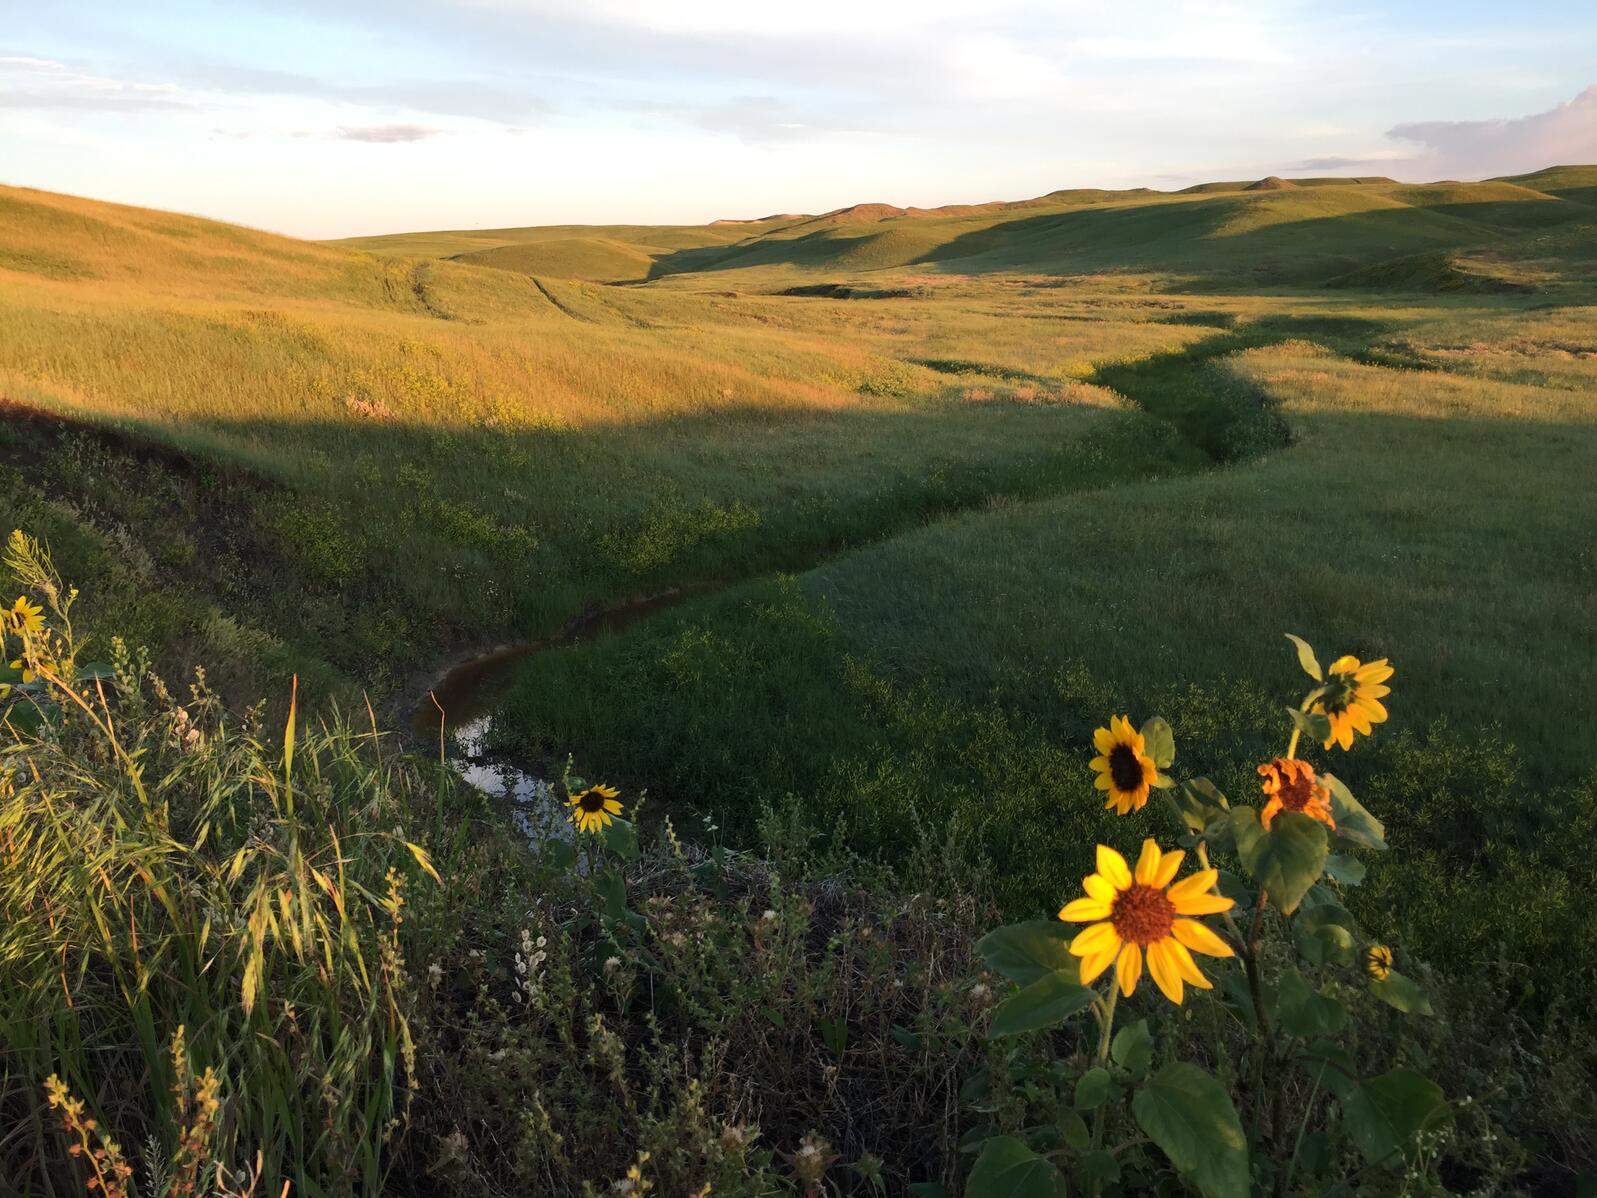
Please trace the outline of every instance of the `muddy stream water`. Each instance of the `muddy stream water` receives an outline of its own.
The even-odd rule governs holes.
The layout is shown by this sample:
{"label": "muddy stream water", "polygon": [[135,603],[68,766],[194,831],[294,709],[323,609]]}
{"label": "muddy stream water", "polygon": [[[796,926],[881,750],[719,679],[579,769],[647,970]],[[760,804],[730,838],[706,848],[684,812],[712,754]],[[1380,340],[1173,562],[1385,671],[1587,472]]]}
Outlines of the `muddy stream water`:
{"label": "muddy stream water", "polygon": [[629,627],[661,611],[717,589],[712,583],[682,586],[583,614],[555,635],[543,640],[503,644],[461,661],[437,678],[410,710],[409,729],[419,742],[438,747],[467,782],[509,803],[518,824],[531,839],[539,840],[566,832],[566,812],[556,796],[547,770],[491,753],[487,743],[495,708],[507,691],[520,663],[545,650],[596,640]]}

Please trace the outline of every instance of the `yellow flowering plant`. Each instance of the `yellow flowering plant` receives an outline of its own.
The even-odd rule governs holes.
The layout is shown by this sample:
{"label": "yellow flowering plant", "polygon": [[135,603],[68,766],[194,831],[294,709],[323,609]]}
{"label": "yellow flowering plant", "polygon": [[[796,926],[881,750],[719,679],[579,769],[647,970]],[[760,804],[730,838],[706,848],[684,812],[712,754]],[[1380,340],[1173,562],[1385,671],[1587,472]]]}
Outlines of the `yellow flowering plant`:
{"label": "yellow flowering plant", "polygon": [[[1257,767],[1258,799],[1236,805],[1207,777],[1172,778],[1176,742],[1170,724],[1156,716],[1139,726],[1116,714],[1093,737],[1095,787],[1118,818],[1141,820],[1154,792],[1170,830],[1157,836],[1140,830],[1134,855],[1100,842],[1094,849],[1095,869],[1051,919],[998,927],[977,945],[985,964],[1015,987],[992,1011],[989,1039],[1046,1034],[1075,1047],[1056,1058],[1044,1085],[1030,1072],[1021,1106],[1036,1107],[1039,1092],[1056,1096],[1026,1127],[978,1126],[968,1196],[1063,1194],[1071,1183],[1091,1193],[1163,1191],[1170,1172],[1208,1198],[1319,1191],[1332,1177],[1369,1176],[1412,1165],[1452,1116],[1440,1086],[1386,1059],[1373,1070],[1341,1042],[1368,1002],[1416,1016],[1432,1013],[1423,986],[1395,968],[1394,952],[1363,936],[1341,897],[1365,877],[1363,854],[1385,851],[1385,828],[1335,775],[1298,755],[1304,744],[1342,752],[1385,720],[1390,662],[1341,657],[1325,670],[1306,641],[1289,637],[1315,686],[1290,709],[1284,752]],[[1001,1110],[989,1077],[966,1086],[981,1111]],[[1072,1038],[1071,1027],[1086,1013],[1097,1026]],[[1117,1014],[1132,1003],[1140,1018],[1117,1025]],[[1194,1027],[1210,1028],[1207,1047],[1194,1045]]]}
{"label": "yellow flowering plant", "polygon": [[24,593],[7,607],[0,608],[0,718],[20,732],[33,733],[65,697],[81,701],[96,682],[112,677],[112,667],[104,663],[77,664],[83,645],[74,632],[70,614],[78,591],[61,586],[48,550],[39,542],[16,529],[8,539],[0,562],[11,576],[20,580],[42,603]]}

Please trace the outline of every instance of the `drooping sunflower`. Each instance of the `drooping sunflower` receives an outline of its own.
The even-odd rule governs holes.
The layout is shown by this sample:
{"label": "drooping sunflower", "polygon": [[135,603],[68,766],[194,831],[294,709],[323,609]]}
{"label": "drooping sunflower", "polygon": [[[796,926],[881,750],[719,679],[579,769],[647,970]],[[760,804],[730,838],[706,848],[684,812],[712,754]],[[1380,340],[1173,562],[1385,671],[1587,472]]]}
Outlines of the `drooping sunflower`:
{"label": "drooping sunflower", "polygon": [[1300,759],[1277,758],[1256,768],[1262,778],[1261,791],[1270,798],[1260,813],[1260,822],[1267,830],[1276,815],[1282,811],[1298,812],[1315,819],[1334,831],[1335,823],[1330,807],[1329,789],[1318,777],[1312,766]]}
{"label": "drooping sunflower", "polygon": [[1384,684],[1395,672],[1385,658],[1366,664],[1350,655],[1338,659],[1328,667],[1326,693],[1314,703],[1313,710],[1328,716],[1332,732],[1322,747],[1328,750],[1336,743],[1346,750],[1351,748],[1355,734],[1370,735],[1373,725],[1388,720],[1388,712],[1380,700],[1390,694],[1390,688]]}
{"label": "drooping sunflower", "polygon": [[1081,958],[1080,983],[1089,985],[1114,963],[1116,980],[1124,996],[1132,995],[1143,970],[1144,954],[1154,982],[1173,1003],[1181,1004],[1186,983],[1205,990],[1213,987],[1194,962],[1190,950],[1221,958],[1233,955],[1233,949],[1213,931],[1192,917],[1230,911],[1235,901],[1212,892],[1219,873],[1203,869],[1172,885],[1185,855],[1183,851],[1162,852],[1151,838],[1145,840],[1134,872],[1121,854],[1103,844],[1097,847],[1097,872],[1082,881],[1086,896],[1066,904],[1057,915],[1064,921],[1092,923],[1072,940],[1068,952]]}
{"label": "drooping sunflower", "polygon": [[32,669],[28,667],[24,659],[14,659],[9,664],[10,668],[21,672],[21,682],[25,685],[33,682],[37,676]]}
{"label": "drooping sunflower", "polygon": [[1151,787],[1158,775],[1156,763],[1146,754],[1144,736],[1132,726],[1127,716],[1113,716],[1108,727],[1096,729],[1093,742],[1100,755],[1091,760],[1090,765],[1098,774],[1094,784],[1097,789],[1107,792],[1106,809],[1114,809],[1120,816],[1145,807]]}
{"label": "drooping sunflower", "polygon": [[618,801],[619,789],[600,784],[587,788],[569,798],[570,815],[579,832],[599,831],[611,823],[613,817],[620,814],[623,805]]}
{"label": "drooping sunflower", "polygon": [[25,596],[19,596],[11,608],[5,613],[7,621],[12,631],[17,633],[37,634],[44,630],[43,607],[30,603]]}
{"label": "drooping sunflower", "polygon": [[1365,968],[1370,977],[1378,981],[1384,980],[1390,975],[1393,964],[1393,954],[1390,948],[1384,945],[1372,945],[1365,953]]}

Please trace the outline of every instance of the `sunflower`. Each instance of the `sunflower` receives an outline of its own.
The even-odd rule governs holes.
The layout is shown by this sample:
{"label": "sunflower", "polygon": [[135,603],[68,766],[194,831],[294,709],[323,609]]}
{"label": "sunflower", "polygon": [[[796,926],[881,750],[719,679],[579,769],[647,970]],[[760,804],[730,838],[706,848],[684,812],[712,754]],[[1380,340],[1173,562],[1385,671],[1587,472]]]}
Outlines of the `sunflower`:
{"label": "sunflower", "polygon": [[37,675],[27,665],[23,659],[16,659],[9,663],[10,668],[21,672],[21,682],[25,685],[33,682]]}
{"label": "sunflower", "polygon": [[1297,812],[1319,821],[1334,831],[1335,824],[1330,808],[1329,788],[1319,780],[1312,766],[1300,759],[1277,758],[1271,762],[1256,767],[1262,778],[1262,791],[1270,798],[1260,814],[1260,822],[1267,830],[1276,815],[1283,811]]}
{"label": "sunflower", "polygon": [[620,814],[623,805],[618,801],[619,789],[600,784],[588,788],[570,797],[568,803],[571,810],[571,818],[580,832],[599,831],[611,823],[612,817]]}
{"label": "sunflower", "polygon": [[1109,793],[1105,808],[1115,810],[1120,816],[1145,807],[1151,786],[1158,776],[1156,763],[1146,754],[1144,736],[1134,729],[1126,716],[1113,716],[1108,727],[1096,729],[1093,741],[1100,755],[1092,759],[1090,765],[1099,775],[1095,780],[1095,788]]}
{"label": "sunflower", "polygon": [[1131,996],[1141,975],[1145,950],[1148,970],[1163,993],[1175,1004],[1183,1001],[1185,982],[1204,990],[1213,987],[1196,966],[1189,949],[1217,957],[1230,957],[1234,951],[1212,930],[1190,917],[1229,911],[1235,902],[1212,892],[1219,874],[1211,869],[1198,871],[1171,886],[1185,855],[1181,850],[1163,853],[1151,838],[1145,840],[1134,873],[1122,855],[1105,845],[1097,846],[1097,872],[1083,880],[1086,896],[1069,903],[1058,912],[1060,920],[1093,923],[1073,938],[1068,951],[1081,958],[1080,983],[1089,985],[1114,962],[1121,993]]}
{"label": "sunflower", "polygon": [[1393,954],[1391,949],[1384,945],[1372,945],[1365,953],[1365,968],[1370,977],[1378,981],[1385,980],[1391,972],[1393,963]]}
{"label": "sunflower", "polygon": [[1390,694],[1390,688],[1384,684],[1395,672],[1385,658],[1366,664],[1351,656],[1343,656],[1329,666],[1325,694],[1314,703],[1313,710],[1328,716],[1331,732],[1323,747],[1328,750],[1336,743],[1346,750],[1351,748],[1355,734],[1371,734],[1373,724],[1386,722],[1388,714],[1380,699]]}
{"label": "sunflower", "polygon": [[36,634],[44,631],[43,611],[42,607],[32,604],[24,596],[17,598],[13,606],[5,614],[12,630],[19,634]]}

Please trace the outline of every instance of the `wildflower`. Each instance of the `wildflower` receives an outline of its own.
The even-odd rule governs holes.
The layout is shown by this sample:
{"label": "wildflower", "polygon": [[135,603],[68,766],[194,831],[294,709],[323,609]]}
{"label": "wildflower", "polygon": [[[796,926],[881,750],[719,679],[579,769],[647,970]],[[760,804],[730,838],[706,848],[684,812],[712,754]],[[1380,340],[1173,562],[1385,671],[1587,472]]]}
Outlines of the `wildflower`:
{"label": "wildflower", "polygon": [[1388,977],[1391,972],[1393,963],[1393,954],[1391,949],[1384,945],[1373,945],[1365,953],[1365,968],[1370,977],[1378,981],[1383,980]]}
{"label": "wildflower", "polygon": [[1191,957],[1189,949],[1217,957],[1230,957],[1234,951],[1213,931],[1190,917],[1227,911],[1234,906],[1233,900],[1211,893],[1219,875],[1212,869],[1198,871],[1171,886],[1185,855],[1181,850],[1162,853],[1151,838],[1145,840],[1134,873],[1122,855],[1104,844],[1097,847],[1097,872],[1083,880],[1086,896],[1068,903],[1057,914],[1061,920],[1093,923],[1074,938],[1068,951],[1081,958],[1081,984],[1090,984],[1113,963],[1122,994],[1131,996],[1141,975],[1145,951],[1148,970],[1157,985],[1172,1002],[1182,1003],[1185,982],[1204,990],[1212,988]]}
{"label": "wildflower", "polygon": [[978,982],[970,988],[969,995],[972,1000],[979,1003],[985,1001],[991,992],[990,987],[984,983]]}
{"label": "wildflower", "polygon": [[603,968],[604,972],[609,973],[619,969],[622,963],[620,958],[616,956],[609,956],[603,963]]}
{"label": "wildflower", "polygon": [[36,634],[44,631],[43,612],[42,607],[30,603],[25,596],[19,596],[13,605],[5,614],[8,623],[12,631],[19,634]]}
{"label": "wildflower", "polygon": [[617,798],[619,790],[600,784],[588,788],[569,798],[568,803],[571,809],[571,817],[580,832],[598,831],[611,823],[613,816],[621,814],[622,805]]}
{"label": "wildflower", "polygon": [[431,987],[436,989],[441,983],[443,975],[443,971],[441,965],[435,961],[428,966],[428,980]]}
{"label": "wildflower", "polygon": [[1261,824],[1267,829],[1277,814],[1283,811],[1298,812],[1318,821],[1334,831],[1335,823],[1331,813],[1329,790],[1318,778],[1312,766],[1300,759],[1275,758],[1272,762],[1256,767],[1262,778],[1261,788],[1269,800],[1259,815]]}
{"label": "wildflower", "polygon": [[25,685],[34,681],[37,676],[33,670],[29,668],[23,659],[16,659],[9,662],[10,669],[21,671],[21,682]]}
{"label": "wildflower", "polygon": [[774,909],[766,909],[761,916],[761,922],[774,922],[778,918],[777,913]]}
{"label": "wildflower", "polygon": [[1373,725],[1388,720],[1388,712],[1379,700],[1390,693],[1390,688],[1384,684],[1395,672],[1385,658],[1366,664],[1351,656],[1343,656],[1329,666],[1325,694],[1315,701],[1312,709],[1327,716],[1332,730],[1323,747],[1328,750],[1336,743],[1346,750],[1351,748],[1355,734],[1369,735]]}
{"label": "wildflower", "polygon": [[1113,716],[1108,727],[1096,729],[1093,741],[1100,755],[1092,759],[1090,766],[1100,774],[1095,780],[1095,788],[1109,793],[1105,809],[1114,809],[1120,816],[1145,807],[1151,786],[1157,777],[1157,768],[1152,758],[1146,754],[1144,736],[1133,728],[1127,716]]}

